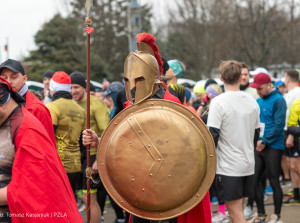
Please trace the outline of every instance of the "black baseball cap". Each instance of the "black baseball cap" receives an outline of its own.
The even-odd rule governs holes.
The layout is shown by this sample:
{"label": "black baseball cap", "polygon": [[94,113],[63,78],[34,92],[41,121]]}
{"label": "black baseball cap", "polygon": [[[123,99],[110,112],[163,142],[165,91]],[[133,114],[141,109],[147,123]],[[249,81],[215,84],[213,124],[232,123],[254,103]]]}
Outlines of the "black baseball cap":
{"label": "black baseball cap", "polygon": [[23,76],[24,74],[25,76],[25,72],[24,68],[20,62],[12,59],[9,59],[5,61],[0,65],[0,74],[4,68],[7,68],[11,70],[16,73],[17,73],[21,72]]}

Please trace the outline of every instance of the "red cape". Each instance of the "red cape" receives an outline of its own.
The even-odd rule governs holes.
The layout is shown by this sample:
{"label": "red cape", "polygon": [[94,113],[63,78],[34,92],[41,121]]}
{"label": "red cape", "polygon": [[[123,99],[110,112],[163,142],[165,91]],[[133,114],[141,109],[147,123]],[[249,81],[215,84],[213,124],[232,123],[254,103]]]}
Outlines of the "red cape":
{"label": "red cape", "polygon": [[[211,216],[210,199],[209,192],[208,192],[200,203],[192,209],[183,215],[179,216],[177,219],[177,223],[212,223]],[[130,215],[129,223],[132,223],[132,216]]]}
{"label": "red cape", "polygon": [[207,193],[203,199],[199,204],[189,211],[183,215],[179,216],[178,219],[177,223],[210,223],[212,222],[211,217],[210,198],[209,193],[208,191]]}
{"label": "red cape", "polygon": [[40,121],[47,131],[51,139],[55,146],[56,148],[56,144],[54,132],[51,115],[49,111],[45,105],[32,93],[29,91],[27,91],[26,96],[26,103],[25,108],[31,113]]}
{"label": "red cape", "polygon": [[67,176],[60,159],[47,132],[40,122],[35,117],[22,107],[23,119],[16,136],[15,141],[16,152],[12,169],[12,176],[11,181],[7,187],[7,196],[8,204],[11,215],[12,222],[69,222],[74,223],[83,221],[78,211],[75,199]]}

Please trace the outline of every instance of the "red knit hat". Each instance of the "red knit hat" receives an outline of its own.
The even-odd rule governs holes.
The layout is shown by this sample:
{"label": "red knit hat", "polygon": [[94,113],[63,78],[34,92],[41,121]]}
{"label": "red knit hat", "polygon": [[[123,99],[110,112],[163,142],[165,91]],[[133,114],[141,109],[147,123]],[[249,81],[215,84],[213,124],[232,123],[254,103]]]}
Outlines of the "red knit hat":
{"label": "red knit hat", "polygon": [[71,79],[68,74],[62,71],[58,71],[54,73],[50,82],[50,90],[53,91],[65,91],[70,92],[71,90]]}

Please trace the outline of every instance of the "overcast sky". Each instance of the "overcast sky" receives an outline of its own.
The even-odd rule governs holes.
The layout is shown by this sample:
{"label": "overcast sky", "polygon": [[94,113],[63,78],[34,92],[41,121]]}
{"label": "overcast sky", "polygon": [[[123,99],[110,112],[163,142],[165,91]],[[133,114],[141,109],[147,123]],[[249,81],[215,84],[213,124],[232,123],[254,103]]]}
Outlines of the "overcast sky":
{"label": "overcast sky", "polygon": [[[65,16],[70,9],[63,4],[64,0],[0,0],[0,62],[1,62],[7,59],[7,52],[4,51],[4,47],[8,40],[9,50],[9,57],[15,59],[21,59],[24,55],[28,55],[28,52],[36,48],[34,41],[34,36],[44,23],[50,20],[58,12]],[[138,2],[143,3],[152,4],[156,11],[160,11],[165,1],[157,0],[138,0]]]}

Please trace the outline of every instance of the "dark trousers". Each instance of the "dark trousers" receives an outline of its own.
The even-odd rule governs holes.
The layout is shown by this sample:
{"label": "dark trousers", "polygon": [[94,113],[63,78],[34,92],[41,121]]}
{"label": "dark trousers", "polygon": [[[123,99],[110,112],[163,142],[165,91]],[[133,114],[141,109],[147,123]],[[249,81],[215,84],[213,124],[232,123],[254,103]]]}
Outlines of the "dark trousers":
{"label": "dark trousers", "polygon": [[[266,172],[265,170],[263,174],[260,178],[261,183],[260,181],[260,183],[263,189],[267,188],[266,187],[267,179]],[[248,205],[252,208],[253,208],[254,200],[254,196],[252,197],[248,197],[248,200],[247,205]]]}
{"label": "dark trousers", "polygon": [[100,188],[98,188],[97,193],[97,200],[99,204],[101,211],[102,217],[105,205],[107,195],[108,195],[112,206],[115,212],[117,220],[118,219],[124,219],[125,217],[123,211],[123,210],[108,194],[105,188],[101,182]]}
{"label": "dark trousers", "polygon": [[273,190],[273,197],[275,209],[275,214],[280,215],[283,195],[279,179],[281,167],[281,157],[283,153],[283,150],[274,149],[266,146],[264,150],[260,152],[255,151],[255,196],[254,198],[257,205],[258,213],[260,215],[265,215],[264,200],[264,192],[265,188],[263,188],[262,181],[263,175],[266,170],[266,175],[270,182],[271,186]]}

